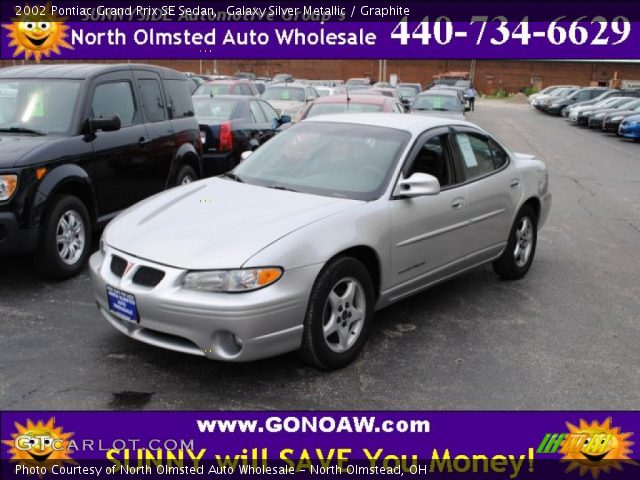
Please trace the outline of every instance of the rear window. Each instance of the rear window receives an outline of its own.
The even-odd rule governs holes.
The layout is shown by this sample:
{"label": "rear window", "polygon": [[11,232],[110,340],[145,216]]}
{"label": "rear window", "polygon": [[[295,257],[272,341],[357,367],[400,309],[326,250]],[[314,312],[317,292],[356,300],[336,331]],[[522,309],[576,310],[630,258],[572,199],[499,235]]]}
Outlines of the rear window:
{"label": "rear window", "polygon": [[266,90],[262,97],[266,100],[279,100],[290,101],[305,102],[305,94],[303,88],[277,87],[271,87],[266,89]]}
{"label": "rear window", "polygon": [[345,103],[338,103],[334,104],[313,104],[307,115],[307,118],[325,114],[344,113],[348,112],[351,113],[359,113],[380,112],[384,109],[382,105],[349,103],[349,106]]}
{"label": "rear window", "polygon": [[194,94],[197,95],[219,95],[230,94],[232,90],[232,84],[201,84],[196,90]]}
{"label": "rear window", "polygon": [[165,80],[164,83],[170,107],[172,107],[173,113],[172,117],[174,119],[194,116],[193,105],[186,78],[185,80]]}
{"label": "rear window", "polygon": [[231,99],[211,98],[194,98],[193,101],[195,110],[195,114],[199,122],[206,121],[223,121],[231,119],[234,111],[238,103],[238,100]]}

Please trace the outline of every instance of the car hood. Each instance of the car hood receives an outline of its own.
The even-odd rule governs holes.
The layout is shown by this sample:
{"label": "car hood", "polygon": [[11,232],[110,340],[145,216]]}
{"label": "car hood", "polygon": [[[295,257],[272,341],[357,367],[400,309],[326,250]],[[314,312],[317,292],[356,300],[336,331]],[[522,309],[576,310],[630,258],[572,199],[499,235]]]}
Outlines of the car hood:
{"label": "car hood", "polygon": [[143,201],[127,210],[108,225],[104,238],[107,244],[126,253],[158,263],[191,270],[226,268],[239,268],[251,257],[270,244],[298,229],[362,203],[361,201],[284,191],[246,184],[218,178],[213,178],[172,189]]}
{"label": "car hood", "polygon": [[413,114],[443,118],[458,120],[464,120],[466,119],[463,113],[459,112],[449,111],[444,111],[422,110],[416,110],[411,112]]}
{"label": "car hood", "polygon": [[0,133],[0,168],[9,168],[15,166],[22,157],[41,145],[51,140],[51,137],[30,135],[26,134]]}
{"label": "car hood", "polygon": [[626,117],[639,114],[638,113],[638,112],[634,110],[618,110],[620,111],[615,111],[608,113],[607,117],[609,118],[621,116]]}

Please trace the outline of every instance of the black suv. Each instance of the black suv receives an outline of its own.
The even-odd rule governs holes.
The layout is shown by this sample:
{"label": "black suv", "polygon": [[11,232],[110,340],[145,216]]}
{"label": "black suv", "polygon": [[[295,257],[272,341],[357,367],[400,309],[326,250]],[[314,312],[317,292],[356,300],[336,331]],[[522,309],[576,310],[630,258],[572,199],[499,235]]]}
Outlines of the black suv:
{"label": "black suv", "polygon": [[67,278],[78,273],[89,256],[93,232],[125,208],[164,189],[198,179],[202,171],[199,127],[194,115],[188,80],[183,74],[170,69],[147,65],[129,64],[94,65],[93,64],[23,66],[0,69],[0,254],[35,253],[35,265],[44,276],[58,279]]}

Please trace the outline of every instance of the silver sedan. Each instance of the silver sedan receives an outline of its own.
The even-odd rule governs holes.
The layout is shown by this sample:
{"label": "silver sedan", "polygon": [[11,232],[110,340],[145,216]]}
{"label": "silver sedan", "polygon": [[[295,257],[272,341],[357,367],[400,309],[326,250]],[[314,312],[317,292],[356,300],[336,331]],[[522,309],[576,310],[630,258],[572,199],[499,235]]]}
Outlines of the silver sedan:
{"label": "silver sedan", "polygon": [[309,362],[323,369],[339,368],[353,360],[365,342],[377,310],[484,263],[491,261],[498,276],[517,280],[527,273],[534,258],[538,230],[547,218],[551,203],[546,165],[530,155],[512,153],[489,134],[469,122],[399,114],[343,114],[309,119],[283,132],[248,156],[232,173],[182,186],[149,198],[124,212],[109,224],[89,265],[99,310],[113,327],[134,339],[167,349],[227,361],[248,361],[297,350]]}

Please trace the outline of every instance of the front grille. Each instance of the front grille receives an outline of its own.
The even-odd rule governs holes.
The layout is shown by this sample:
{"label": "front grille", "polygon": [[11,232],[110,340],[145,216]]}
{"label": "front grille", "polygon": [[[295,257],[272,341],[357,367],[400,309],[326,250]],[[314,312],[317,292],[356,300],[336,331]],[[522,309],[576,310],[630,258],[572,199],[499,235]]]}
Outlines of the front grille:
{"label": "front grille", "polygon": [[113,255],[110,267],[112,273],[120,278],[123,275],[127,266],[127,261],[119,256]]}
{"label": "front grille", "polygon": [[135,284],[147,287],[154,287],[165,277],[165,272],[157,269],[145,266],[141,266],[136,272],[133,277],[132,282]]}

